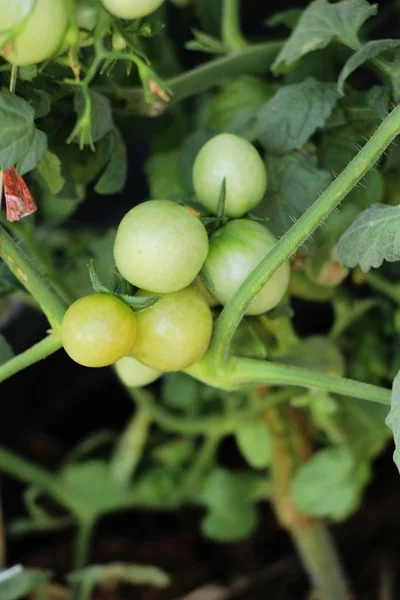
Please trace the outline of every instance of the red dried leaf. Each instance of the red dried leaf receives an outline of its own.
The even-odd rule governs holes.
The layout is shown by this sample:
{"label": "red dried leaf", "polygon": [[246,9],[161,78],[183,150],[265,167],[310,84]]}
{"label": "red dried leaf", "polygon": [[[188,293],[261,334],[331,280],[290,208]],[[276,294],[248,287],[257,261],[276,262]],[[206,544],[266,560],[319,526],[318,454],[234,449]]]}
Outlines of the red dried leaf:
{"label": "red dried leaf", "polygon": [[15,168],[11,166],[11,168],[3,172],[3,181],[6,206],[6,214],[8,221],[13,222],[17,221],[31,214],[37,210],[37,206],[34,201],[32,196],[22,177],[17,174]]}

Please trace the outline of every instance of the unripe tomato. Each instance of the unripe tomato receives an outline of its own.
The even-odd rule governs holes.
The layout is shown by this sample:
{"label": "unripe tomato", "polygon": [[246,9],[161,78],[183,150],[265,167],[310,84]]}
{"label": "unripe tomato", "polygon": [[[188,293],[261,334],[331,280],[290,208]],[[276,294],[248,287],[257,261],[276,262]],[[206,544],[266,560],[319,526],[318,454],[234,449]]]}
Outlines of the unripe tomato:
{"label": "unripe tomato", "polygon": [[[229,302],[246,278],[273,247],[277,242],[275,236],[263,225],[257,222],[245,219],[238,219],[229,222],[215,233],[210,240],[210,249],[205,266],[214,286],[213,295],[224,305]],[[290,272],[289,262],[285,262],[277,270],[254,299],[248,308],[247,314],[252,315],[261,314],[272,309],[280,302],[288,287]]]}
{"label": "unripe tomato", "polygon": [[64,348],[70,357],[79,364],[89,367],[101,367],[111,365],[128,353],[135,341],[137,327],[135,314],[126,304],[111,294],[93,294],[79,299],[72,304],[65,313],[61,328],[61,337]]}
{"label": "unripe tomato", "polygon": [[206,286],[203,282],[200,276],[199,276],[194,280],[193,285],[193,287],[204,297],[207,303],[210,307],[214,307],[218,305],[219,303],[217,299],[211,294]]}
{"label": "unripe tomato", "polygon": [[10,29],[23,21],[27,17],[26,22],[22,25],[22,30],[11,43],[12,47],[11,53],[6,47],[2,52],[7,61],[18,66],[28,65],[38,63],[48,59],[55,54],[62,44],[68,25],[68,16],[64,0],[0,0],[0,44],[8,37]]}
{"label": "unripe tomato", "polygon": [[167,293],[177,291],[191,284],[199,272],[206,258],[208,251],[208,238],[206,230],[198,218],[184,207],[171,201],[153,200],[139,205],[128,212],[119,224],[114,247],[114,255],[116,266],[125,279],[135,286],[146,289],[154,293]]}
{"label": "unripe tomato", "polygon": [[114,367],[121,381],[128,387],[138,387],[145,386],[153,382],[162,375],[161,371],[151,368],[137,361],[133,356],[127,355],[122,358],[115,363]]}
{"label": "unripe tomato", "polygon": [[212,213],[216,214],[223,180],[226,177],[225,215],[231,217],[241,217],[259,204],[265,194],[267,183],[267,174],[263,161],[254,146],[246,140],[236,135],[224,133],[212,138],[202,148],[196,157],[193,169],[193,183],[196,195],[200,203]]}
{"label": "unripe tomato", "polygon": [[105,8],[113,15],[119,18],[126,19],[136,19],[144,17],[150,14],[160,7],[163,4],[164,0],[101,0]]}
{"label": "unripe tomato", "polygon": [[[200,359],[208,349],[212,330],[212,315],[209,307],[203,296],[191,286],[177,292],[166,294],[156,303],[147,310],[137,313],[137,335],[136,340],[131,350],[132,355],[139,361],[153,368],[163,371],[176,371],[184,369]],[[142,290],[138,294],[146,296],[149,292]]]}

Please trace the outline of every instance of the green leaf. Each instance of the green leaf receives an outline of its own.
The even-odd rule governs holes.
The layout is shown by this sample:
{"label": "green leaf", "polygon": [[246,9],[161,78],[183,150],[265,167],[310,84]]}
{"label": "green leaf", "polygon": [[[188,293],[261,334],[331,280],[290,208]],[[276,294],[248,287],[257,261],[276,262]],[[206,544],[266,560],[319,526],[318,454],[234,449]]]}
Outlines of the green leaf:
{"label": "green leaf", "polygon": [[190,438],[185,439],[181,439],[170,441],[160,446],[156,447],[152,453],[152,456],[157,460],[161,462],[168,468],[173,469],[177,469],[188,463],[188,461],[192,458],[196,448],[194,440]]}
{"label": "green leaf", "polygon": [[284,234],[301,215],[316,201],[319,196],[330,184],[332,177],[329,172],[316,167],[311,160],[297,153],[292,153],[281,157],[275,156],[267,157],[268,186],[267,193],[267,199],[256,212],[265,216],[269,219],[268,226],[278,237]]}
{"label": "green leaf", "polygon": [[336,40],[353,49],[359,48],[358,32],[363,23],[371,16],[376,14],[378,8],[365,0],[346,0],[332,4],[326,0],[316,0],[308,5],[301,16],[296,27],[278,55],[272,67],[273,73],[278,74],[287,71],[303,56],[315,50],[325,48],[331,41]]}
{"label": "green leaf", "polygon": [[395,445],[395,449],[393,459],[400,472],[400,371],[399,371],[393,381],[391,399],[390,410],[385,422],[392,432]]}
{"label": "green leaf", "polygon": [[282,25],[286,25],[289,29],[293,29],[297,24],[301,16],[303,11],[300,9],[287,9],[287,10],[280,12],[274,14],[266,20],[265,24],[269,27],[273,28]]}
{"label": "green leaf", "polygon": [[143,475],[136,480],[134,488],[134,498],[136,506],[150,508],[161,508],[165,509],[169,506],[174,506],[177,489],[177,486],[172,476],[171,472],[169,472],[163,467],[157,467],[149,470]]}
{"label": "green leaf", "polygon": [[317,130],[322,127],[330,116],[338,99],[338,94],[335,84],[319,82],[311,77],[302,82],[282,87],[257,113],[257,125],[259,132],[259,139],[266,150],[275,153],[285,153],[302,147]]}
{"label": "green leaf", "polygon": [[117,562],[104,565],[93,565],[77,571],[68,574],[67,578],[70,583],[74,585],[81,584],[95,585],[108,583],[113,584],[117,581],[124,583],[143,586],[148,585],[159,588],[163,588],[168,586],[170,582],[168,575],[163,571],[157,567],[149,565],[123,563]]}
{"label": "green leaf", "polygon": [[47,149],[47,138],[44,133],[36,129],[34,122],[35,113],[33,108],[23,99],[3,89],[0,93],[0,168],[5,170],[15,165],[19,174],[22,175],[36,166],[42,159]]}
{"label": "green leaf", "polygon": [[230,542],[246,538],[254,531],[257,521],[257,513],[249,498],[248,491],[241,477],[223,469],[215,469],[206,480],[200,500],[208,507],[208,513],[202,520],[201,527],[203,534],[216,541],[223,542]]}
{"label": "green leaf", "polygon": [[335,343],[326,337],[314,335],[302,340],[298,345],[294,347],[291,353],[279,359],[284,363],[304,368],[313,369],[330,375],[339,376],[344,376],[345,366],[343,357]]}
{"label": "green leaf", "polygon": [[257,135],[256,124],[256,112],[273,96],[273,88],[258,78],[248,75],[243,75],[224,86],[211,100],[206,110],[206,125],[212,130],[232,133],[246,138],[252,141],[256,139]]}
{"label": "green leaf", "polygon": [[208,34],[197,29],[191,29],[194,36],[195,40],[190,40],[185,44],[185,48],[190,50],[199,51],[212,54],[223,54],[226,52],[226,48],[222,42],[218,39]]}
{"label": "green leaf", "polygon": [[169,151],[153,153],[146,164],[146,172],[150,189],[150,194],[151,198],[156,199],[161,198],[173,201],[183,202],[190,197],[191,191],[186,189],[181,178],[181,171],[179,163],[180,154],[179,151]]}
{"label": "green leaf", "polygon": [[20,600],[32,592],[37,592],[40,598],[41,591],[43,593],[43,586],[50,581],[51,576],[51,572],[37,569],[23,569],[18,565],[0,573],[0,594],[1,600]]}
{"label": "green leaf", "polygon": [[130,307],[133,311],[138,312],[149,308],[155,304],[161,297],[156,295],[152,296],[134,296],[126,294],[118,294],[114,294]]}
{"label": "green leaf", "polygon": [[381,204],[377,204],[362,212],[359,216],[339,240],[337,251],[338,258],[342,265],[352,268],[358,264],[364,272],[368,272],[371,267],[378,268],[384,261],[393,262],[400,260],[400,239],[398,235],[400,224],[400,206],[393,207]]}
{"label": "green leaf", "polygon": [[297,508],[304,513],[321,517],[329,517],[333,519],[343,519],[357,509],[360,503],[362,491],[369,478],[369,469],[367,464],[357,461],[353,455],[345,448],[332,448],[316,452],[309,461],[299,467],[294,477],[292,493],[294,502]]}
{"label": "green leaf", "polygon": [[4,364],[12,358],[13,358],[14,354],[14,353],[11,347],[6,340],[1,334],[0,336],[0,365]]}
{"label": "green leaf", "polygon": [[30,88],[29,95],[26,96],[26,99],[33,108],[35,112],[35,118],[41,118],[45,116],[50,112],[51,108],[52,96],[44,90]]}
{"label": "green leaf", "polygon": [[111,194],[118,193],[122,191],[126,183],[128,167],[126,147],[120,132],[116,127],[109,133],[109,157],[108,162],[104,170],[95,187],[97,193],[106,195]]}
{"label": "green leaf", "polygon": [[383,39],[381,40],[375,40],[367,42],[356,51],[347,61],[344,65],[339,75],[338,82],[338,90],[341,95],[344,95],[344,84],[349,75],[365,62],[389,50],[394,50],[400,46],[400,41],[391,39]]}
{"label": "green leaf", "polygon": [[[106,97],[99,93],[94,91],[89,92],[91,104],[91,133],[92,141],[95,143],[104,137],[114,126],[110,101]],[[74,107],[77,114],[78,121],[83,117],[85,110],[85,98],[83,92],[79,89],[75,96],[74,103]]]}
{"label": "green leaf", "polygon": [[88,514],[95,516],[118,510],[132,506],[135,499],[133,488],[126,486],[126,483],[121,483],[111,478],[107,463],[101,460],[94,459],[83,462],[68,464],[62,468],[59,474],[59,479],[68,491],[86,507]]}
{"label": "green leaf", "polygon": [[36,169],[46,184],[49,190],[52,194],[56,194],[61,191],[65,183],[65,180],[61,173],[61,161],[54,153],[47,151],[41,161],[37,165]]}
{"label": "green leaf", "polygon": [[240,424],[235,433],[236,442],[244,458],[246,459],[250,466],[256,469],[262,469],[268,467],[271,461],[272,449],[272,442],[266,426],[261,419],[253,419],[244,421]]}

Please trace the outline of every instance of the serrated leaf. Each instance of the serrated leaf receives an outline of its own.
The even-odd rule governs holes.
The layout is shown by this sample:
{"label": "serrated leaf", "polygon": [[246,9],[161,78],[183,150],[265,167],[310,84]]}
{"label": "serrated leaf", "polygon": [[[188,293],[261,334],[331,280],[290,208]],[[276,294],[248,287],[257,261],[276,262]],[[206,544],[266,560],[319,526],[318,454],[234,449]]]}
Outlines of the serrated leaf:
{"label": "serrated leaf", "polygon": [[264,81],[255,77],[247,75],[243,75],[224,86],[211,100],[206,111],[206,123],[209,128],[216,131],[229,132],[246,138],[253,141],[257,137],[256,120],[256,113],[273,95],[274,91],[272,87],[267,85]]}
{"label": "serrated leaf", "polygon": [[253,532],[257,522],[257,514],[250,500],[248,491],[241,477],[223,469],[215,469],[206,480],[200,500],[208,507],[208,513],[202,520],[201,528],[204,535],[219,542],[229,542],[246,538]]}
{"label": "serrated leaf", "polygon": [[390,429],[392,431],[395,445],[395,449],[393,459],[400,472],[400,371],[399,371],[393,381],[391,399],[390,410],[386,420],[386,424]]}
{"label": "serrated leaf", "polygon": [[400,225],[400,206],[393,207],[381,204],[377,204],[362,212],[359,216],[339,240],[337,251],[338,259],[342,265],[352,268],[358,264],[364,272],[368,272],[371,267],[378,268],[384,261],[393,262],[400,260],[400,238],[398,234]]}
{"label": "serrated leaf", "polygon": [[330,116],[335,106],[339,96],[335,84],[319,82],[311,77],[302,82],[282,87],[257,113],[257,125],[260,141],[267,151],[275,153],[286,153],[302,147],[314,133],[318,129],[322,127]]}
{"label": "serrated leaf", "polygon": [[382,451],[387,442],[391,436],[388,428],[385,423],[389,411],[389,407],[378,403],[371,402],[367,402],[353,398],[341,398],[338,404],[338,409],[334,416],[334,418],[340,429],[347,445],[353,454],[365,460],[369,460],[373,458]]}
{"label": "serrated leaf", "polygon": [[270,465],[272,454],[272,442],[266,426],[261,419],[254,419],[244,421],[239,425],[235,433],[236,442],[243,456],[252,468],[259,469],[265,468]]}
{"label": "serrated leaf", "polygon": [[38,162],[42,159],[47,149],[47,138],[44,133],[37,130],[34,124],[35,113],[33,108],[23,99],[3,89],[0,93],[0,168],[5,170],[15,165],[17,169],[18,174],[21,175],[34,168]]}
{"label": "serrated leaf", "polygon": [[[90,91],[91,111],[91,137],[93,142],[95,143],[104,137],[114,126],[110,101],[106,97],[99,93],[94,91]],[[84,114],[85,108],[85,98],[83,92],[79,89],[75,95],[74,103],[74,107],[77,114],[78,122]]]}
{"label": "serrated leaf", "polygon": [[49,190],[52,194],[56,194],[61,191],[65,183],[65,180],[61,173],[61,161],[54,153],[47,151],[41,161],[37,165],[36,169],[46,184]]}
{"label": "serrated leaf", "polygon": [[122,191],[126,183],[128,167],[126,147],[120,132],[116,127],[110,132],[109,143],[109,158],[105,168],[96,185],[95,190],[97,193],[106,195],[111,194],[118,193]]}
{"label": "serrated leaf", "polygon": [[293,500],[297,508],[304,513],[321,517],[329,517],[335,519],[343,519],[356,509],[360,503],[362,491],[370,476],[368,464],[357,461],[353,455],[345,448],[332,448],[316,452],[311,459],[299,468],[294,476],[292,494]]}
{"label": "serrated leaf", "polygon": [[389,50],[394,50],[400,46],[400,41],[391,39],[384,39],[380,40],[375,40],[367,42],[350,57],[344,65],[339,75],[338,82],[338,91],[342,96],[344,93],[344,84],[349,75],[365,62]]}
{"label": "serrated leaf", "polygon": [[365,0],[345,0],[335,3],[331,3],[326,0],[316,0],[308,5],[299,20],[296,27],[278,55],[272,67],[273,72],[277,74],[287,71],[303,56],[315,50],[325,48],[331,41],[336,40],[353,49],[357,49],[359,45],[358,32],[363,23],[371,16],[376,14],[378,8]]}
{"label": "serrated leaf", "polygon": [[0,365],[4,364],[14,356],[14,353],[11,347],[6,340],[1,334],[0,336]]}
{"label": "serrated leaf", "polygon": [[307,158],[297,153],[292,153],[282,157],[274,156],[267,157],[268,186],[267,199],[256,212],[268,218],[268,226],[278,236],[284,234],[292,225],[294,220],[298,219],[330,184],[333,176],[328,172],[318,168]]}

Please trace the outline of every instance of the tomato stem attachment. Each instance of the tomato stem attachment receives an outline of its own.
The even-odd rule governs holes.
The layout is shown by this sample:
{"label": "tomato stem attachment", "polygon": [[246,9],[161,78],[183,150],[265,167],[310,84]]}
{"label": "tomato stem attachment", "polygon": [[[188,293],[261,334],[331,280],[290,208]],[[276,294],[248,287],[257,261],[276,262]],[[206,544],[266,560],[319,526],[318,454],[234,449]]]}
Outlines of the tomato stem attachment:
{"label": "tomato stem attachment", "polygon": [[210,351],[216,364],[221,365],[227,361],[229,349],[233,336],[251,301],[269,280],[273,274],[284,262],[290,258],[299,247],[341,202],[350,191],[375,163],[400,131],[400,107],[397,107],[386,117],[378,129],[350,163],[319,198],[299,219],[268,253],[241,286],[230,302],[225,306],[216,323]]}

